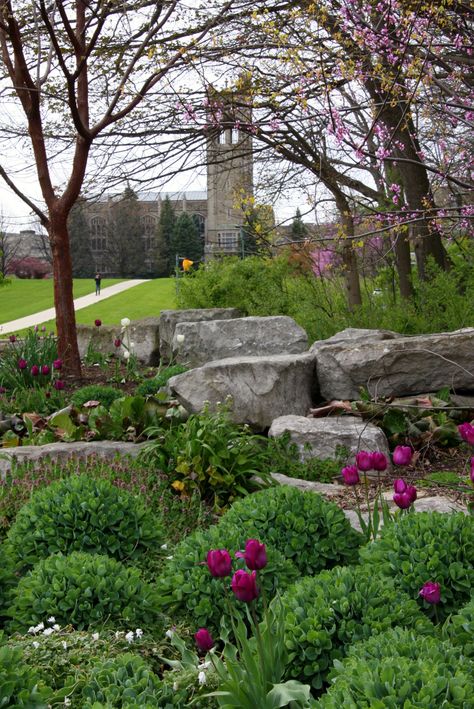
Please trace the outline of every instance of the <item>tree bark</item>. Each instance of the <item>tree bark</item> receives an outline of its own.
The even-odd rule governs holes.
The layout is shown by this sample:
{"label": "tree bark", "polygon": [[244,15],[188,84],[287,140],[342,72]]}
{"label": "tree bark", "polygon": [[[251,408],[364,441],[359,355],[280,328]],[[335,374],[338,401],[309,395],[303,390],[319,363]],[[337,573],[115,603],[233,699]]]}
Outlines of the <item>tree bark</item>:
{"label": "tree bark", "polygon": [[342,254],[346,287],[348,306],[349,310],[353,311],[355,307],[360,306],[362,303],[357,257],[353,247],[354,227],[354,223],[348,202],[343,192],[338,189],[334,186],[327,185],[335,197],[335,202],[341,217],[341,223],[343,231],[343,238],[345,242],[343,245]]}
{"label": "tree bark", "polygon": [[403,233],[400,233],[395,236],[395,246],[394,244],[397,271],[399,279],[399,287],[401,297],[406,300],[410,300],[413,296],[413,288],[411,268],[411,258],[409,240]]}

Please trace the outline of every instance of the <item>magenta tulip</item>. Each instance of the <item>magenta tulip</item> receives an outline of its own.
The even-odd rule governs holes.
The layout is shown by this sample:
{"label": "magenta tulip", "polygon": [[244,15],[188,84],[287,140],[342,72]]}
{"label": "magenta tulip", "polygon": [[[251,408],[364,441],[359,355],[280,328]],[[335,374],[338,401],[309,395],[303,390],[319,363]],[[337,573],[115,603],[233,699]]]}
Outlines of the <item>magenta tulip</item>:
{"label": "magenta tulip", "polygon": [[347,466],[342,469],[341,474],[343,478],[345,484],[350,486],[358,484],[360,481],[358,470],[355,465],[350,465],[352,466]]}
{"label": "magenta tulip", "polygon": [[59,370],[62,368],[62,364],[63,364],[61,359],[57,359],[53,361],[53,367],[55,370]]}
{"label": "magenta tulip", "polygon": [[371,470],[373,466],[372,463],[372,453],[365,451],[360,451],[356,456],[356,465],[360,471],[366,471]]}
{"label": "magenta tulip", "polygon": [[393,496],[393,500],[397,506],[401,509],[408,509],[412,503],[411,496],[406,492],[402,493],[395,493]]}
{"label": "magenta tulip", "polygon": [[460,435],[463,440],[471,445],[474,445],[474,426],[470,423],[466,422],[459,425],[458,430]]}
{"label": "magenta tulip", "polygon": [[373,469],[379,471],[383,471],[387,469],[388,463],[386,456],[381,452],[376,452],[371,453],[372,467]]}
{"label": "magenta tulip", "polygon": [[194,635],[194,638],[197,646],[200,651],[206,653],[214,647],[214,642],[212,637],[208,630],[204,628],[200,628]]}
{"label": "magenta tulip", "polygon": [[59,391],[59,390],[63,390],[65,388],[65,384],[64,381],[57,379],[59,380],[55,380],[53,384],[54,388]]}
{"label": "magenta tulip", "polygon": [[403,493],[406,491],[407,487],[407,483],[402,479],[396,479],[394,482],[394,492],[397,493]]}
{"label": "magenta tulip", "polygon": [[250,603],[258,597],[259,591],[256,582],[256,570],[249,573],[243,570],[237,570],[232,578],[231,587],[233,592],[237,599],[246,603]]}
{"label": "magenta tulip", "polygon": [[404,494],[407,495],[410,500],[411,504],[412,503],[417,499],[417,491],[415,486],[409,485],[408,485]]}
{"label": "magenta tulip", "polygon": [[102,321],[100,319],[96,319],[94,322],[94,323],[96,327],[100,327],[102,325]]}
{"label": "magenta tulip", "polygon": [[46,376],[47,375],[50,373],[50,368],[49,366],[45,364],[46,365],[42,365],[41,370],[41,374]]}
{"label": "magenta tulip", "polygon": [[474,484],[474,457],[471,457],[470,462],[470,479],[473,484]]}
{"label": "magenta tulip", "polygon": [[439,583],[428,581],[423,586],[419,592],[419,594],[427,603],[432,604],[438,604],[441,599],[441,587]]}
{"label": "magenta tulip", "polygon": [[264,568],[267,564],[267,557],[265,544],[261,543],[257,540],[253,539],[249,539],[246,543],[244,553],[238,552],[234,555],[238,558],[244,558],[248,568],[252,570],[259,570]]}
{"label": "magenta tulip", "polygon": [[15,335],[13,334],[9,336],[9,340],[11,343],[15,343],[17,339]]}
{"label": "magenta tulip", "polygon": [[38,365],[33,365],[30,370],[31,375],[34,377],[38,376],[40,372],[40,367],[39,369]]}
{"label": "magenta tulip", "polygon": [[232,566],[232,560],[229,553],[226,549],[219,549],[217,550],[210,550],[207,554],[207,565],[212,576],[216,578],[220,578],[228,576],[231,574]]}
{"label": "magenta tulip", "polygon": [[397,446],[393,452],[393,460],[394,464],[400,466],[409,465],[411,461],[412,455],[412,449],[408,446]]}
{"label": "magenta tulip", "polygon": [[120,347],[122,343],[120,339],[118,338],[114,340],[114,345],[117,349],[118,348]]}
{"label": "magenta tulip", "polygon": [[21,370],[23,370],[27,368],[27,362],[25,359],[21,358],[18,361],[18,368]]}

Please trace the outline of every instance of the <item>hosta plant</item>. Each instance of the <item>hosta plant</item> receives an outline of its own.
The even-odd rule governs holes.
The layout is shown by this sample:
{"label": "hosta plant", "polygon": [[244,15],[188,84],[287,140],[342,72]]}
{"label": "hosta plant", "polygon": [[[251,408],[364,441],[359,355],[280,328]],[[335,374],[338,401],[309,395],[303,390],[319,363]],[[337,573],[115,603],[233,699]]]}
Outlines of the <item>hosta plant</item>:
{"label": "hosta plant", "polygon": [[459,612],[449,617],[443,629],[443,635],[449,639],[453,645],[461,647],[464,655],[468,656],[474,660],[474,594],[467,605],[460,609]]}
{"label": "hosta plant", "polygon": [[0,707],[31,707],[37,709],[47,709],[49,701],[52,697],[52,690],[39,678],[35,668],[25,663],[20,650],[2,646],[0,650]]}

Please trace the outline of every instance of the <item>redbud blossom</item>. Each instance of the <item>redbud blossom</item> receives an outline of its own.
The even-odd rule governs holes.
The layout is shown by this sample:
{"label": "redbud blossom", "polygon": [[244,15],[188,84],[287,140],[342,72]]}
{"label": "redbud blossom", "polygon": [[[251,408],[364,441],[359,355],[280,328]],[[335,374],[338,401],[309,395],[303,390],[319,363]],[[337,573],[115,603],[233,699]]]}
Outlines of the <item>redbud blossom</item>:
{"label": "redbud blossom", "polygon": [[412,449],[408,446],[397,446],[393,452],[393,461],[395,465],[409,465],[411,461],[412,455]]}
{"label": "redbud blossom", "polygon": [[427,603],[434,604],[438,604],[441,599],[441,587],[439,583],[428,581],[423,586],[419,592],[419,594]]}
{"label": "redbud blossom", "polygon": [[207,652],[214,646],[214,642],[212,637],[208,630],[204,628],[200,628],[194,635],[195,642],[198,648],[201,652]]}
{"label": "redbud blossom", "polygon": [[237,599],[246,603],[250,603],[258,597],[259,591],[256,582],[256,570],[249,573],[243,570],[238,570],[234,575],[232,579],[231,586],[233,592]]}
{"label": "redbud blossom", "polygon": [[367,471],[372,469],[372,454],[367,451],[360,451],[356,456],[356,464],[359,470],[363,471]]}
{"label": "redbud blossom", "polygon": [[346,485],[357,485],[360,481],[358,470],[355,465],[350,465],[352,466],[347,466],[342,469],[341,474]]}
{"label": "redbud blossom", "polygon": [[207,554],[207,565],[212,576],[218,578],[229,576],[232,569],[232,560],[229,553],[226,549],[219,549],[217,550],[210,550]]}
{"label": "redbud blossom", "polygon": [[459,433],[462,439],[471,445],[474,445],[474,426],[468,422],[459,425],[458,428]]}
{"label": "redbud blossom", "polygon": [[248,568],[252,570],[259,570],[264,568],[267,564],[267,557],[265,544],[261,543],[257,540],[253,539],[249,539],[246,543],[244,553],[238,552],[234,555],[238,558],[244,558]]}

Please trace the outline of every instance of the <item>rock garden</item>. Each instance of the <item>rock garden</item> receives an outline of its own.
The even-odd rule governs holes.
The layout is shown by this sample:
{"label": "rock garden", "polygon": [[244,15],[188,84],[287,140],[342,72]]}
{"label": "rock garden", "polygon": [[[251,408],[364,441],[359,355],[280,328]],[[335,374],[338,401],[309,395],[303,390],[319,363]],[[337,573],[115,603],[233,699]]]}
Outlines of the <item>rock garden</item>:
{"label": "rock garden", "polygon": [[472,363],[474,329],[406,338],[387,330],[347,330],[310,346],[305,331],[288,316],[244,317],[230,309],[163,311],[160,317],[134,322],[124,318],[120,328],[104,327],[100,321],[78,329],[85,376],[79,382],[64,376],[53,336],[37,330],[0,344],[0,706],[143,707],[341,708],[474,707],[474,373]]}

